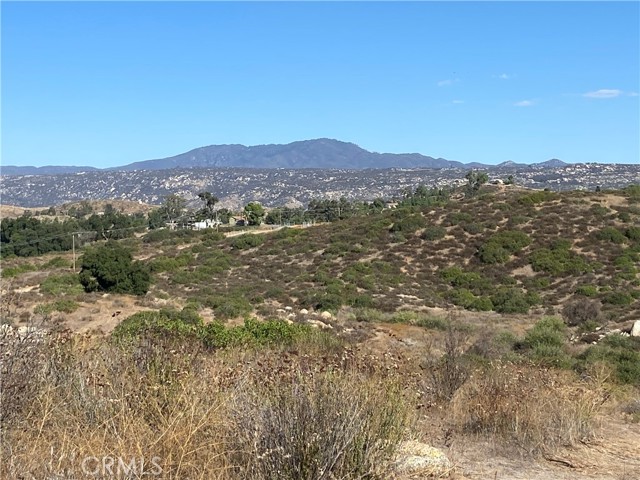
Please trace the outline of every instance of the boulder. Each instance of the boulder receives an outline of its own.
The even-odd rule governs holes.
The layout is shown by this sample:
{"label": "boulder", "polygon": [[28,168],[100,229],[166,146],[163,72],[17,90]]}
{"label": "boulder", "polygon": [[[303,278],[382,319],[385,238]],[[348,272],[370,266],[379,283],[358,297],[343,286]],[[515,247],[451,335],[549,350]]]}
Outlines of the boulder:
{"label": "boulder", "polygon": [[633,325],[631,329],[630,334],[633,337],[640,337],[640,320],[636,320]]}
{"label": "boulder", "polygon": [[401,444],[397,453],[394,469],[399,475],[409,475],[413,478],[416,475],[425,476],[429,475],[432,476],[441,477],[450,474],[453,468],[450,461],[442,451],[438,449],[417,441],[408,441]]}
{"label": "boulder", "polygon": [[303,308],[303,309],[300,310],[300,314],[305,315],[306,315],[310,312],[308,310]]}
{"label": "boulder", "polygon": [[322,319],[330,319],[332,318],[332,314],[331,313],[327,311],[323,311],[320,315]]}

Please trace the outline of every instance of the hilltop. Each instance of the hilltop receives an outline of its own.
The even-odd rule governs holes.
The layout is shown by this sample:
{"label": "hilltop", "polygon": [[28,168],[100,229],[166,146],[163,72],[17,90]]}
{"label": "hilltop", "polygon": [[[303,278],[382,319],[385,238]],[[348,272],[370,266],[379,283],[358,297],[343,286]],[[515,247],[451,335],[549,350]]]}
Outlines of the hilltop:
{"label": "hilltop", "polygon": [[[492,168],[492,166],[474,162],[467,164],[442,158],[436,158],[418,153],[402,153],[398,154],[371,152],[353,143],[326,138],[320,138],[293,142],[288,144],[276,144],[249,146],[236,144],[226,145],[212,145],[196,148],[184,153],[164,158],[141,161],[106,169],[114,171],[152,170],[202,168],[247,168],[270,169],[278,168],[295,169],[346,169],[415,168]],[[96,167],[66,166],[24,167],[7,165],[2,167],[1,174],[6,176],[27,175],[54,175],[96,171]],[[565,166],[564,162],[555,159],[538,165]]]}

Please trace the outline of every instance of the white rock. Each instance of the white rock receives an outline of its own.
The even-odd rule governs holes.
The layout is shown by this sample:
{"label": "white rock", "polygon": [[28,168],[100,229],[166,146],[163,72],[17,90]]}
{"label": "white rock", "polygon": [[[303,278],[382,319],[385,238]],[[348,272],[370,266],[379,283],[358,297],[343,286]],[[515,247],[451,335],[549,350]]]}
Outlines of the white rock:
{"label": "white rock", "polygon": [[634,337],[640,337],[640,320],[636,320],[633,325],[631,330],[630,335]]}
{"label": "white rock", "polygon": [[331,313],[327,311],[323,311],[320,315],[322,319],[328,319],[332,318],[332,314]]}
{"label": "white rock", "polygon": [[300,310],[300,314],[305,315],[306,315],[310,312],[308,310],[303,308],[303,309]]}
{"label": "white rock", "polygon": [[441,450],[420,442],[414,441],[408,441],[401,444],[396,457],[395,468],[396,472],[402,474],[410,474],[412,477],[417,474],[424,475],[430,475],[438,477],[445,475],[451,472],[452,468],[451,462]]}
{"label": "white rock", "polygon": [[285,310],[290,311],[294,309],[290,306],[286,306],[285,309]]}

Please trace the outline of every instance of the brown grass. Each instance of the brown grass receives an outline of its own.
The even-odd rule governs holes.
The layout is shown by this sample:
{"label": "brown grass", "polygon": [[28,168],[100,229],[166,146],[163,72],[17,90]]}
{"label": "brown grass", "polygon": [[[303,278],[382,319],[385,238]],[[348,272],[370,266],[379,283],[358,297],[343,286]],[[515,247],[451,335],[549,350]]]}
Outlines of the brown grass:
{"label": "brown grass", "polygon": [[109,478],[134,467],[138,479],[144,461],[146,477],[154,475],[149,469],[160,468],[163,479],[360,478],[386,478],[392,456],[408,425],[408,410],[394,383],[377,374],[341,362],[339,355],[312,356],[317,345],[309,347],[308,354],[261,351],[204,352],[184,340],[145,338],[126,345],[116,345],[106,339],[64,334],[32,343],[28,350],[18,345],[6,357],[16,356],[19,361],[3,364],[3,387],[17,382],[15,397],[3,396],[0,478],[76,478],[86,476],[87,469]]}
{"label": "brown grass", "polygon": [[581,381],[572,373],[521,365],[499,364],[483,372],[478,372],[457,393],[452,404],[452,418],[454,426],[462,433],[476,434],[499,441],[508,448],[514,447],[518,452],[527,454],[550,453],[562,446],[572,445],[589,438],[593,435],[596,417],[608,395],[602,383]]}

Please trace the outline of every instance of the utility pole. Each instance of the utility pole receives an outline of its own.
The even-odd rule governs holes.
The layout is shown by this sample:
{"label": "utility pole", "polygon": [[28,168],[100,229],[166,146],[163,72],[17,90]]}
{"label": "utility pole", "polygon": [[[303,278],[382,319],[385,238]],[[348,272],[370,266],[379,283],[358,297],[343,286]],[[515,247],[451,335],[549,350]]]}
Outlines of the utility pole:
{"label": "utility pole", "polygon": [[75,274],[76,270],[76,263],[75,244],[75,232],[72,232],[72,242],[73,260],[73,271]]}

